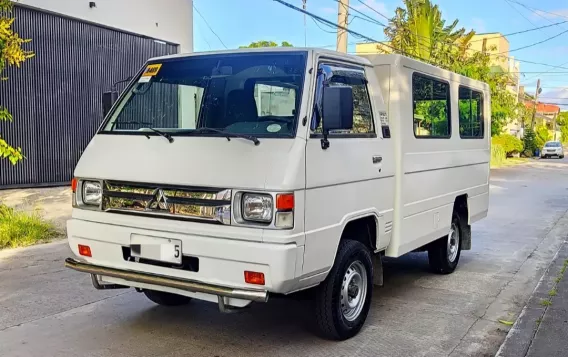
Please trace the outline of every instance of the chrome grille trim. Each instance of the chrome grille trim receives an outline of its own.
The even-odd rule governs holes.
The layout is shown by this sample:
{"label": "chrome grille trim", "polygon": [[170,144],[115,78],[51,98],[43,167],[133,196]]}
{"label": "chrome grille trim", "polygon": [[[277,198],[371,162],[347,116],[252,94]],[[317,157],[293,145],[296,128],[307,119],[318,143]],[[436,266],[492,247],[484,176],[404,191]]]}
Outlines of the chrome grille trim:
{"label": "chrome grille trim", "polygon": [[176,187],[165,185],[160,185],[137,183],[126,183],[111,181],[104,181],[103,188],[102,210],[108,212],[148,215],[164,218],[196,220],[226,224],[230,224],[232,191],[228,189],[205,188],[195,187]]}

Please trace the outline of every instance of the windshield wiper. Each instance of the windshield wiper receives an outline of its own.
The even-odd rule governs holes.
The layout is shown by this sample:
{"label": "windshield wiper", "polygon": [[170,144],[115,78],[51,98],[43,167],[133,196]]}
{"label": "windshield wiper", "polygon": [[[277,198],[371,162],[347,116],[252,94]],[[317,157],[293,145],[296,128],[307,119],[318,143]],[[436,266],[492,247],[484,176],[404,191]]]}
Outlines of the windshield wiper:
{"label": "windshield wiper", "polygon": [[228,141],[230,141],[230,138],[241,138],[252,141],[256,147],[257,146],[261,143],[260,142],[255,136],[251,135],[241,134],[229,132],[222,130],[213,128],[205,127],[200,127],[190,132],[194,133],[211,132],[220,134],[227,138]]}
{"label": "windshield wiper", "polygon": [[[142,127],[138,130],[144,130],[142,129],[150,130],[167,139],[169,143],[173,143],[174,139],[173,138],[170,134],[148,126],[149,127]],[[133,121],[122,121],[120,122],[116,121],[111,125],[111,130],[114,129],[115,125],[118,124],[126,124],[143,125],[147,125],[152,123],[145,122]],[[150,139],[150,135],[144,134],[148,139]]]}
{"label": "windshield wiper", "polygon": [[[173,143],[174,141],[173,137],[168,133],[164,132],[161,131],[151,127],[145,127],[140,129],[146,129],[150,130],[167,139],[169,143]],[[151,137],[148,135],[145,136],[149,139]]]}

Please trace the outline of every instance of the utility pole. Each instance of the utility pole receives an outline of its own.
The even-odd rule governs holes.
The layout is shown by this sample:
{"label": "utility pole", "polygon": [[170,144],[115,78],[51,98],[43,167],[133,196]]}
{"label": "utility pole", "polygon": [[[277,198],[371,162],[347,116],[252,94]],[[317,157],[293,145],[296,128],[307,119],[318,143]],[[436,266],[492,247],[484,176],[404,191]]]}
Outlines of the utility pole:
{"label": "utility pole", "polygon": [[554,141],[558,140],[557,139],[557,117],[560,111],[560,108],[559,111],[555,113],[554,112],[553,123]]}
{"label": "utility pole", "polygon": [[[304,31],[305,47],[307,47],[307,29],[306,18],[306,14],[305,11],[303,15],[304,17]],[[306,6],[307,0],[302,0],[303,4],[303,10],[306,11]]]}
{"label": "utility pole", "polygon": [[[348,14],[349,0],[338,0],[338,25],[346,29],[348,25]],[[347,53],[347,37],[348,33],[343,29],[338,27],[337,32],[337,51],[340,52]]]}
{"label": "utility pole", "polygon": [[533,129],[534,130],[536,114],[537,110],[538,102],[538,96],[542,90],[540,87],[540,79],[538,79],[537,82],[537,86],[535,92],[534,106],[532,116],[531,125],[531,129]]}

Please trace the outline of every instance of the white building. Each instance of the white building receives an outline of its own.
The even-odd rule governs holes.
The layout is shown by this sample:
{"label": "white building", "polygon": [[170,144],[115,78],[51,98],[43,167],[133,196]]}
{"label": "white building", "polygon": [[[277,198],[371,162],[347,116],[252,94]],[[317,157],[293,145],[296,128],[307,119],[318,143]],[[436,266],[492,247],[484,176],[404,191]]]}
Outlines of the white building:
{"label": "white building", "polygon": [[102,94],[111,90],[120,91],[126,86],[126,79],[137,74],[144,62],[151,57],[193,51],[193,0],[16,0],[12,15],[16,19],[13,26],[19,37],[33,39],[24,48],[34,51],[36,55],[19,69],[9,67],[4,73],[10,80],[0,82],[0,105],[7,107],[14,116],[14,124],[0,122],[0,132],[12,145],[22,147],[26,160],[14,167],[0,159],[0,188],[45,185],[57,185],[69,182],[75,165],[85,147],[98,128],[103,119],[102,104]]}

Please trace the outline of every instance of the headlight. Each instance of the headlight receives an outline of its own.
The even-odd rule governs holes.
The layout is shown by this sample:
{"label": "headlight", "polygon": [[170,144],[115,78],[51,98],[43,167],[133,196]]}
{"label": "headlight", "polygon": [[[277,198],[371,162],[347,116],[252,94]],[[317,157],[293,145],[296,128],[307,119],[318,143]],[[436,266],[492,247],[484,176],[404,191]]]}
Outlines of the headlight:
{"label": "headlight", "polygon": [[82,184],[82,200],[83,204],[88,205],[100,205],[102,197],[102,188],[100,182],[90,181],[84,181]]}
{"label": "headlight", "polygon": [[247,193],[243,195],[242,202],[242,216],[244,220],[268,223],[272,222],[273,212],[273,200],[271,196],[267,195],[251,193]]}

